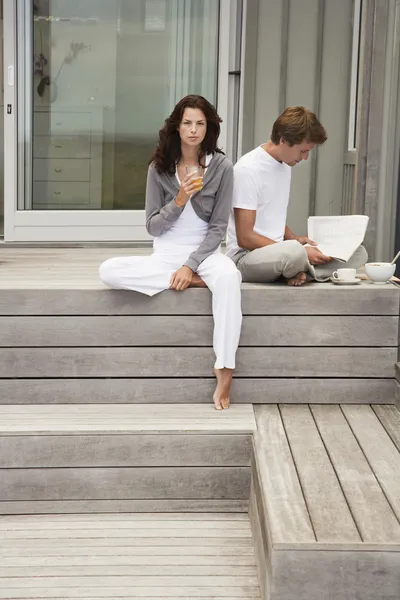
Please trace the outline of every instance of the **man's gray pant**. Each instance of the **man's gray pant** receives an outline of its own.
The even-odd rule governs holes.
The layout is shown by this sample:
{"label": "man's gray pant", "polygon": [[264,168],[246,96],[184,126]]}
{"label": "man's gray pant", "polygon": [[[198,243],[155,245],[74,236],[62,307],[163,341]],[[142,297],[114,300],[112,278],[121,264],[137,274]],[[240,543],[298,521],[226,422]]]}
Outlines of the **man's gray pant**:
{"label": "man's gray pant", "polygon": [[275,281],[281,276],[289,279],[294,277],[301,272],[306,272],[309,279],[314,279],[318,281],[327,281],[338,268],[359,268],[367,262],[368,256],[364,247],[360,246],[346,263],[335,260],[323,265],[312,266],[309,262],[307,252],[303,245],[295,240],[288,240],[278,243],[269,245],[246,253],[237,260],[237,268],[242,273],[242,282],[266,283]]}

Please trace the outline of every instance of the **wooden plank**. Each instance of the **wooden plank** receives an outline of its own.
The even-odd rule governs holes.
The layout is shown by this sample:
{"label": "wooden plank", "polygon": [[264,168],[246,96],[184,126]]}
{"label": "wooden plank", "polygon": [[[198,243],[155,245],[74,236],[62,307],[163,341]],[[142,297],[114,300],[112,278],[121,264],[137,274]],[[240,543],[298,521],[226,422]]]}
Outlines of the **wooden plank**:
{"label": "wooden plank", "polygon": [[369,463],[391,506],[399,521],[400,521],[400,479],[393,475],[400,472],[400,454],[398,450],[375,414],[369,406],[350,406],[343,406],[342,409]]}
{"label": "wooden plank", "polygon": [[101,521],[94,515],[82,515],[83,519],[77,520],[73,518],[69,519],[35,519],[23,516],[19,519],[0,519],[0,531],[9,533],[11,539],[15,535],[23,538],[42,539],[52,537],[54,532],[58,531],[61,537],[76,537],[80,539],[82,531],[86,538],[89,531],[93,532],[93,538],[98,537],[124,537],[134,536],[141,537],[153,537],[158,533],[158,537],[191,537],[205,534],[204,537],[217,537],[221,536],[228,537],[252,537],[249,523],[245,520],[212,519],[208,522],[206,518],[201,519],[155,519],[151,516],[140,520],[127,518],[123,519],[105,519]]}
{"label": "wooden plank", "polygon": [[[160,555],[144,552],[140,555],[129,554],[129,547],[121,548],[117,554],[115,548],[110,549],[109,554],[93,556],[93,548],[86,549],[86,553],[67,555],[63,553],[53,556],[39,553],[34,547],[35,556],[15,554],[11,548],[11,555],[1,556],[1,568],[6,569],[18,565],[18,567],[57,567],[74,566],[78,567],[82,565],[82,556],[86,557],[83,562],[89,567],[98,567],[107,568],[118,566],[132,567],[138,569],[144,569],[143,574],[150,570],[154,574],[157,567],[174,567],[182,572],[186,571],[186,567],[212,567],[224,573],[225,569],[249,568],[254,569],[255,565],[254,553],[250,551],[245,555],[239,555],[235,552],[227,557],[226,548],[220,547],[214,549],[213,554],[203,555],[201,547],[198,555],[194,548],[190,554],[190,548],[185,547],[185,554]],[[74,549],[79,553],[79,545]]]}
{"label": "wooden plank", "polygon": [[[215,587],[238,587],[252,586],[256,588],[259,584],[255,576],[216,576],[200,577],[183,575],[176,577],[161,576],[157,575],[156,579],[157,587],[192,587],[203,586],[207,589]],[[45,578],[25,577],[19,578],[18,582],[13,581],[12,577],[3,577],[1,581],[2,585],[6,588],[15,587],[16,585],[21,589],[30,588],[31,593],[36,591],[37,588],[44,589],[49,589],[69,587],[83,587],[87,585],[87,578],[78,576],[74,577],[54,576]],[[151,576],[117,576],[94,576],[90,578],[91,589],[107,587],[112,588],[117,586],[122,587],[151,587],[154,583],[154,574]]]}
{"label": "wooden plank", "polygon": [[181,578],[183,571],[185,577],[235,577],[240,581],[244,578],[256,578],[257,574],[254,566],[205,565],[187,564],[183,570],[181,565],[174,566],[170,565],[158,564],[156,570],[154,565],[125,565],[122,556],[118,565],[106,564],[98,566],[82,566],[82,562],[69,566],[53,564],[49,566],[37,565],[33,566],[22,564],[17,560],[18,566],[4,565],[3,560],[0,569],[0,583],[2,578],[41,577],[39,578],[58,577],[98,577],[104,574],[106,568],[108,577],[136,577],[141,576],[164,580],[168,577]]}
{"label": "wooden plank", "polygon": [[110,490],[114,500],[132,499],[227,499],[244,500],[249,498],[250,486],[250,469],[246,467],[199,467],[195,469],[190,467],[151,467],[147,468],[91,468],[71,469],[67,468],[35,469],[2,469],[2,487],[0,491],[0,500],[6,501],[63,500],[107,500],[110,496]]}
{"label": "wooden plank", "polygon": [[324,598],[338,600],[397,600],[399,596],[400,582],[400,552],[345,552],[326,551],[316,549],[312,551],[293,550],[289,551],[276,551],[274,557],[274,600],[320,600]]}
{"label": "wooden plank", "polygon": [[[70,529],[44,529],[41,531],[29,529],[27,530],[2,530],[2,539],[4,543],[11,543],[14,539],[26,540],[30,539],[35,540],[39,535],[41,540],[54,539],[54,538],[72,540],[76,538],[83,539],[101,539],[130,538],[141,539],[146,543],[151,542],[155,538],[174,539],[194,539],[196,540],[216,537],[216,532],[214,529],[198,528],[177,528],[171,524],[168,528],[152,529],[145,528],[141,529],[136,528],[132,529],[119,529],[116,531],[111,528],[85,529],[72,530]],[[226,539],[251,538],[251,531],[245,532],[234,528],[229,530],[220,530]]]}
{"label": "wooden plank", "polygon": [[269,406],[256,406],[255,411],[258,429],[254,436],[254,452],[260,478],[260,488],[267,508],[272,539],[273,543],[278,542],[288,542],[292,541],[307,542],[316,541],[304,500],[279,411],[276,405]]}
{"label": "wooden plank", "polygon": [[316,422],[317,427],[333,465],[346,499],[363,541],[374,543],[387,543],[400,542],[400,525],[378,483],[339,406],[312,406],[311,410]]}
{"label": "wooden plank", "polygon": [[[204,348],[185,348],[179,351],[175,348],[30,348],[3,349],[0,351],[0,377],[6,378],[45,377],[157,377],[201,377],[208,377],[215,359],[212,349]],[[397,348],[238,348],[236,376],[261,377],[268,375],[274,377],[361,377],[388,378],[393,376],[394,363],[397,356]]]}
{"label": "wooden plank", "polygon": [[63,523],[74,524],[88,522],[102,524],[105,522],[116,522],[123,523],[127,522],[138,523],[158,523],[164,521],[169,523],[204,522],[209,524],[215,521],[220,523],[225,522],[246,523],[249,528],[249,520],[248,515],[224,513],[203,515],[201,512],[190,514],[179,512],[164,515],[157,513],[148,512],[145,514],[132,513],[126,514],[114,513],[103,515],[75,515],[71,514],[65,515],[38,515],[28,516],[24,514],[16,516],[3,516],[0,520],[0,524],[17,524],[23,522],[27,527],[31,524],[44,523]]}
{"label": "wooden plank", "polygon": [[29,435],[0,437],[0,468],[66,467],[125,466],[249,466],[252,452],[252,443],[251,436],[238,434],[232,435],[215,433],[211,435],[196,435],[186,434],[172,435],[168,434],[150,435],[113,435],[35,436]]}
{"label": "wooden plank", "polygon": [[397,407],[393,405],[379,406],[372,405],[372,408],[388,434],[400,452],[400,411]]}
{"label": "wooden plank", "polygon": [[[69,585],[65,587],[35,587],[34,592],[37,598],[43,599],[66,598],[72,598],[98,600],[106,598],[113,600],[117,597],[122,598],[137,599],[142,598],[147,600],[151,598],[180,598],[184,599],[193,598],[200,600],[217,600],[224,598],[238,598],[242,600],[260,600],[259,586],[241,586],[229,587],[223,582],[214,588],[206,586],[191,586],[182,584],[178,587],[166,587],[156,585],[152,587],[138,586],[135,581],[128,587],[120,587],[115,585],[103,587],[73,587]],[[25,587],[0,588],[0,598],[10,600],[19,600],[32,599],[32,591]],[[17,581],[12,582],[16,586],[21,582]],[[30,580],[27,580],[28,586]]]}
{"label": "wooden plank", "polygon": [[32,405],[0,406],[0,435],[16,435],[27,433],[34,435],[76,435],[88,433],[107,434],[116,433],[123,434],[147,432],[154,435],[160,432],[225,433],[251,433],[256,427],[252,405],[235,405],[221,415],[214,409],[213,405],[163,405],[121,404],[117,406],[105,404],[61,405]]}
{"label": "wooden plank", "polygon": [[238,500],[225,499],[221,500],[216,499],[171,499],[167,500],[161,499],[141,499],[137,500],[61,500],[37,501],[33,502],[29,500],[17,501],[0,501],[0,515],[47,514],[96,513],[108,513],[117,511],[146,513],[150,511],[156,511],[160,513],[179,512],[195,512],[200,511],[204,513],[223,512],[231,511],[232,515],[239,513],[246,513],[248,509],[248,499]]}
{"label": "wooden plank", "polygon": [[[213,324],[212,317],[202,316],[155,316],[147,319],[139,316],[98,316],[42,317],[38,318],[26,317],[0,317],[1,347],[84,346],[212,346]],[[240,346],[361,346],[372,347],[396,346],[398,339],[398,317],[390,316],[377,317],[319,316],[246,316],[243,321]]]}
{"label": "wooden plank", "polygon": [[183,571],[189,575],[219,575],[233,575],[237,574],[252,575],[255,571],[255,563],[254,556],[244,556],[240,557],[232,556],[200,556],[196,555],[172,556],[126,556],[122,553],[118,556],[86,556],[85,561],[85,566],[82,566],[82,556],[36,556],[32,558],[28,556],[1,557],[0,577],[22,575],[21,570],[28,569],[26,575],[35,576],[34,569],[38,569],[37,574],[41,576],[56,575],[65,575],[67,569],[77,569],[77,574],[99,575],[104,572],[105,567],[110,569],[110,575],[122,574],[127,575],[154,575],[156,566],[160,568],[156,572],[167,575],[180,575]]}
{"label": "wooden plank", "polygon": [[308,406],[280,405],[281,415],[292,454],[317,541],[322,542],[355,542],[361,539],[347,504],[334,470],[327,454]]}
{"label": "wooden plank", "polygon": [[116,555],[121,554],[129,556],[176,556],[198,554],[205,556],[214,556],[219,553],[226,555],[235,545],[235,552],[240,556],[254,556],[252,538],[228,538],[224,537],[214,538],[153,538],[149,539],[139,538],[117,538],[104,538],[62,539],[53,538],[47,539],[15,539],[7,545],[7,550],[19,556],[30,556],[36,553],[47,556],[59,555],[63,556],[78,555],[84,556],[88,553],[107,556],[111,554]]}
{"label": "wooden plank", "polygon": [[[31,282],[31,287],[22,279],[21,285],[24,289],[13,288],[12,284],[7,284],[10,289],[1,289],[0,294],[0,315],[48,315],[174,315],[178,312],[182,315],[211,315],[211,296],[208,290],[190,289],[183,293],[167,291],[150,298],[146,297],[135,292],[117,291],[102,289],[84,289],[87,278],[86,273],[82,283],[77,285],[83,289],[73,289],[73,279],[62,284],[62,289],[51,289],[54,283],[49,283],[43,290],[37,289],[40,283],[37,279]],[[242,310],[245,315],[390,315],[397,317],[399,304],[399,290],[393,286],[378,287],[368,283],[347,288],[325,284],[315,284],[306,285],[301,289],[295,289],[279,284],[270,284],[266,294],[266,286],[259,284],[242,284]],[[4,288],[4,281],[0,286]]]}
{"label": "wooden plank", "polygon": [[[210,403],[215,387],[215,378],[198,378],[194,379],[180,377],[180,385],[177,385],[175,379],[158,378],[140,379],[127,378],[55,379],[0,379],[0,404],[51,404],[64,403],[68,404],[99,403],[166,403]],[[246,378],[234,377],[231,399],[233,403],[275,403],[279,401],[287,403],[319,403],[323,404],[342,403],[358,404],[363,403],[386,404],[395,400],[395,381],[391,378],[381,379],[301,378]],[[192,394],[195,383],[196,395]]]}

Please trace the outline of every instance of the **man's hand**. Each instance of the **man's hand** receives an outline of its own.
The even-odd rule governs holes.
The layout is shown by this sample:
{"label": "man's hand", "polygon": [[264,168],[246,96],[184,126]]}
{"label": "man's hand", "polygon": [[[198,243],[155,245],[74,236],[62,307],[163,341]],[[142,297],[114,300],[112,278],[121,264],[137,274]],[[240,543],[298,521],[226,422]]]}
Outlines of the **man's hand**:
{"label": "man's hand", "polygon": [[305,248],[308,256],[308,259],[311,265],[316,265],[325,264],[331,261],[333,259],[330,257],[326,256],[317,248],[309,246],[310,247]]}
{"label": "man's hand", "polygon": [[188,266],[183,266],[177,270],[172,276],[170,284],[170,289],[178,291],[182,291],[188,287],[189,287],[192,281],[193,276],[193,272]]}
{"label": "man's hand", "polygon": [[317,246],[318,244],[306,236],[297,236],[296,239],[300,244],[304,245],[308,244],[312,246]]}

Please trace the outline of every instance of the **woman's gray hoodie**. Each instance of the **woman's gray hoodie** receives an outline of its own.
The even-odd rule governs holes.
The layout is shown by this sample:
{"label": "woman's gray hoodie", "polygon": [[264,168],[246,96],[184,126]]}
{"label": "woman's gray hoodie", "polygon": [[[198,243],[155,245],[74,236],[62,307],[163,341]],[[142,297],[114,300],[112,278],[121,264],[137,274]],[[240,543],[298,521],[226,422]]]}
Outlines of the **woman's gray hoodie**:
{"label": "woman's gray hoodie", "polygon": [[[194,194],[191,199],[192,206],[198,217],[209,224],[207,233],[202,243],[189,257],[185,264],[195,273],[200,263],[213,253],[221,243],[226,232],[230,213],[232,206],[233,180],[233,165],[223,154],[215,153],[204,175],[202,189]],[[148,172],[146,194],[146,229],[150,235],[157,237],[168,231],[183,211],[184,207],[180,207],[174,202],[180,188],[175,174],[164,173],[159,174],[152,163],[149,168]]]}

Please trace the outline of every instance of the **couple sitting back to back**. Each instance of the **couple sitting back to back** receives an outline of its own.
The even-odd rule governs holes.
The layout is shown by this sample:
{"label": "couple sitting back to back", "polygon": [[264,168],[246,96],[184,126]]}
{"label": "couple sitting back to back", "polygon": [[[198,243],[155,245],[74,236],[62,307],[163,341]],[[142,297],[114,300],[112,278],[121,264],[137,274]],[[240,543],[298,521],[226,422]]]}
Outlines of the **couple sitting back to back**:
{"label": "couple sitting back to back", "polygon": [[[146,230],[154,237],[153,254],[149,256],[118,257],[107,260],[100,267],[100,278],[108,287],[135,291],[151,296],[168,289],[181,291],[189,287],[208,287],[212,294],[212,309],[214,321],[213,347],[216,358],[214,368],[217,383],[213,397],[215,408],[219,410],[229,407],[232,378],[242,322],[240,280],[250,282],[272,282],[283,276],[290,285],[302,285],[308,277],[327,279],[337,267],[337,263],[321,253],[308,238],[296,236],[285,224],[290,191],[291,168],[307,158],[314,146],[326,142],[326,132],[314,114],[302,107],[287,108],[274,124],[270,140],[242,157],[233,169],[232,164],[217,146],[221,120],[213,106],[203,96],[191,95],[182,99],[176,106],[160,131],[158,144],[149,166],[146,191]],[[366,252],[361,246],[346,265],[357,268],[366,262]],[[228,227],[227,254],[221,253],[221,245]],[[204,176],[199,183],[199,173],[189,172],[196,166]]]}

